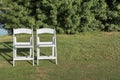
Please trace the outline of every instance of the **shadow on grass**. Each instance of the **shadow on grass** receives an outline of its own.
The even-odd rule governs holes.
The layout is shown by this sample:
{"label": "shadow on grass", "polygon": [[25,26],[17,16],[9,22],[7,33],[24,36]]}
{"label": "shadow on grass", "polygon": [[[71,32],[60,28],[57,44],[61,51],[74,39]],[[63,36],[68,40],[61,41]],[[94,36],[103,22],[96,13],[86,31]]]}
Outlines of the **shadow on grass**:
{"label": "shadow on grass", "polygon": [[6,61],[12,65],[12,54],[11,56],[12,50],[12,42],[0,42],[0,56],[4,58]]}
{"label": "shadow on grass", "polygon": [[[13,55],[12,57],[13,52],[13,49],[12,42],[0,42],[0,56],[4,58],[8,63],[12,65]],[[25,51],[29,51],[25,49],[21,49],[17,51],[20,53],[17,53],[21,55],[19,56],[25,56],[29,55],[29,53]],[[54,64],[55,62],[52,60],[47,60],[50,62]],[[41,53],[42,56],[47,56],[43,53]],[[26,61],[30,64],[32,64],[32,62],[28,61]],[[35,56],[35,61],[37,58],[37,56]],[[33,52],[38,53],[36,51]],[[36,65],[36,62],[35,63]]]}
{"label": "shadow on grass", "polygon": [[[54,59],[54,62],[53,59],[42,59],[45,60],[46,60],[53,64],[56,64]],[[46,55],[45,53],[41,52],[40,55],[43,56],[49,56],[51,55]],[[35,56],[35,60],[37,60],[37,56]],[[35,64],[37,64],[36,61]],[[37,52],[36,51],[36,53],[37,53]],[[40,60],[39,59],[39,61],[40,61]],[[42,61],[43,60],[41,60],[41,61]]]}
{"label": "shadow on grass", "polygon": [[[10,42],[0,42],[0,56],[4,58],[8,63],[12,65],[13,57],[13,48],[12,44],[14,43]],[[18,51],[18,55],[22,56],[26,56],[30,54],[27,52],[26,53],[26,49],[18,49],[17,53]],[[26,61],[30,64],[33,64],[29,61]]]}

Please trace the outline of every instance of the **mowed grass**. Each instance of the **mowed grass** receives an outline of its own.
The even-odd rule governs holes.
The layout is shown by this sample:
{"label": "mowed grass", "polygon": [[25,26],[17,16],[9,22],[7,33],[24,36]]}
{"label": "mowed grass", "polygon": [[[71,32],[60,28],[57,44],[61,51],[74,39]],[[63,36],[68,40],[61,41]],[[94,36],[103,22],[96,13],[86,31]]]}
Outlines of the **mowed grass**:
{"label": "mowed grass", "polygon": [[[63,35],[65,34],[59,35],[58,33],[57,37],[57,41],[58,61],[58,65],[56,65],[54,60],[40,60],[39,65],[40,66],[36,66],[36,59],[35,62],[35,66],[32,66],[32,65],[31,61],[16,61],[16,65],[14,68],[12,65],[12,36],[4,36],[0,37],[0,79],[5,80],[120,80],[120,33],[118,32],[105,33],[101,32],[102,33],[84,33],[72,35]],[[42,49],[42,53],[49,53],[50,51],[50,49],[44,49],[46,48]],[[22,35],[22,37],[24,37],[24,39],[29,36]],[[36,56],[36,48],[35,50],[35,58]],[[23,40],[23,38],[21,38],[18,40]],[[43,38],[44,38],[44,36],[40,36]],[[44,39],[47,40],[47,39],[48,38]]]}

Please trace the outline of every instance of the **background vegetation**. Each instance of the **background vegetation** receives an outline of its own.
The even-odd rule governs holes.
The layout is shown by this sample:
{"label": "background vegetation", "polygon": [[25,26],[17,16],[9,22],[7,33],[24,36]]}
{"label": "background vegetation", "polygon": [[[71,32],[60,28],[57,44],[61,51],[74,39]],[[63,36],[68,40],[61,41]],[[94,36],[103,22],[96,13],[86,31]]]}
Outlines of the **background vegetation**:
{"label": "background vegetation", "polygon": [[120,31],[120,0],[3,0],[1,4],[0,2],[0,10],[5,14],[0,14],[0,22],[4,24],[4,28],[10,29],[13,28],[23,27],[34,28],[34,29],[44,27],[56,28],[59,33],[76,33],[90,31]]}

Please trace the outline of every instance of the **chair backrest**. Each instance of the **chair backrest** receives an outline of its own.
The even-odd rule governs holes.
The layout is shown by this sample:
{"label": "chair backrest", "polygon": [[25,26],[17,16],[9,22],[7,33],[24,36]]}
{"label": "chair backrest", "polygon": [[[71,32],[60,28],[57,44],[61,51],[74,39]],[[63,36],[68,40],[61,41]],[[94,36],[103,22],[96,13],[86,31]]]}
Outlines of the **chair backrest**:
{"label": "chair backrest", "polygon": [[[16,42],[14,43],[19,42],[25,42],[23,41],[29,42],[27,41],[31,40],[29,41],[33,43],[33,38],[34,40],[33,35],[33,29],[23,28],[19,28],[17,29],[13,29],[13,42]],[[18,40],[16,39],[22,37],[23,38],[22,35],[20,37],[20,33],[21,34],[24,34],[29,35],[29,39],[28,37],[25,39],[22,39]],[[18,34],[18,38],[17,36]]]}
{"label": "chair backrest", "polygon": [[21,33],[28,34],[32,34],[33,32],[33,30],[31,29],[21,28],[17,28],[19,29],[13,29],[13,34],[23,34]]}
{"label": "chair backrest", "polygon": [[55,29],[47,28],[43,28],[41,29],[37,29],[37,34],[43,34],[47,33],[51,34],[55,34]]}

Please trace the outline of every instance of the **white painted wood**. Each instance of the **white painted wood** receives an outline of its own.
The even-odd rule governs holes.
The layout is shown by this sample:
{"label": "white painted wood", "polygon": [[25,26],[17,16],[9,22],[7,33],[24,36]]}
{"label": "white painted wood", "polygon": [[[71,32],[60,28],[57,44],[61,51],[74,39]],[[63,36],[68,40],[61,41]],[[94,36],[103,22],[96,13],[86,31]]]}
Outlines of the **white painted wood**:
{"label": "white painted wood", "polygon": [[56,57],[52,56],[39,56],[38,59],[56,59]]}
{"label": "white painted wood", "polygon": [[25,46],[27,45],[30,46],[32,44],[29,42],[16,42],[15,45],[18,46],[16,45],[21,46],[22,44],[22,46],[26,45]]}
{"label": "white painted wood", "polygon": [[[55,29],[47,28],[43,28],[41,29],[37,29],[36,32],[37,30],[36,34],[37,40],[36,38],[37,42],[36,40],[37,52],[37,66],[39,64],[39,60],[44,59],[55,59],[56,61],[56,65],[57,63],[57,51],[56,47],[57,49],[56,44],[56,33]],[[47,34],[45,33],[52,34],[53,34],[53,40],[48,42],[42,42],[40,41],[40,37],[37,35],[43,34]],[[41,47],[51,47],[52,48],[52,52],[51,56],[44,56],[40,55],[40,51]]]}
{"label": "white painted wood", "polygon": [[36,45],[38,45],[38,47],[52,47],[56,45],[52,43],[54,42],[40,42]]}
{"label": "white painted wood", "polygon": [[[15,66],[15,61],[18,60],[32,60],[33,62],[33,67],[34,65],[34,40],[33,33],[33,29],[19,28],[17,29],[13,29],[13,66]],[[22,33],[26,34],[30,34],[31,36],[29,42],[17,42],[16,34],[19,35],[20,34],[24,34]],[[24,56],[17,56],[17,49],[19,48],[29,48],[30,49],[30,53],[28,57]],[[23,38],[23,40],[24,40],[24,39]]]}
{"label": "white painted wood", "polygon": [[37,34],[42,34],[47,33],[54,34],[55,29],[54,31],[54,29],[47,28],[43,28],[41,29],[37,29]]}
{"label": "white painted wood", "polygon": [[14,60],[33,60],[35,58],[27,57],[15,57]]}
{"label": "white painted wood", "polygon": [[14,29],[14,34],[23,34],[21,33],[28,34],[32,34],[33,32],[31,29],[21,28],[17,29]]}

